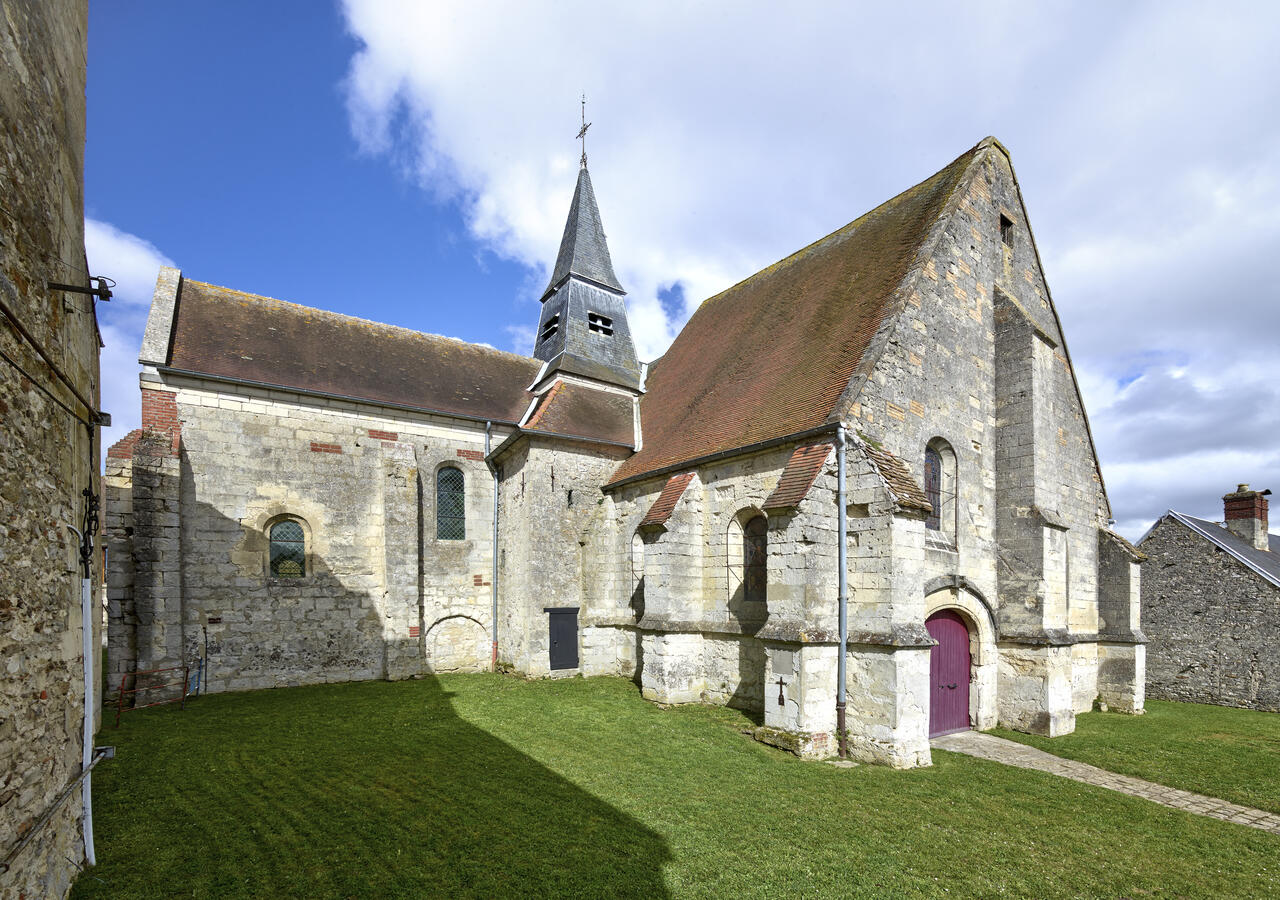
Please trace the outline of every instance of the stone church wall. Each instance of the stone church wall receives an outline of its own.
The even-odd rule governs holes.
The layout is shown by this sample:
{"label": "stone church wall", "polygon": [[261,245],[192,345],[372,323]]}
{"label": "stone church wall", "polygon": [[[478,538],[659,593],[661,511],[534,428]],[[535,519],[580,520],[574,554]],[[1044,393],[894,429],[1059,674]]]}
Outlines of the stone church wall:
{"label": "stone church wall", "polygon": [[[190,662],[208,653],[207,687],[216,691],[484,669],[489,667],[492,478],[483,460],[484,424],[409,414],[391,417],[375,408],[277,391],[219,385],[183,377],[144,375],[144,427],[163,427],[153,412],[167,396],[179,425],[171,443],[144,433],[127,462],[112,460],[111,484],[128,513],[109,523],[126,563],[112,575],[110,672],[114,682],[133,668]],[[444,540],[436,535],[435,496],[437,472],[448,465],[463,471],[466,496],[465,540]],[[300,578],[272,577],[269,565],[269,527],[285,517],[301,523],[306,541],[306,574]]]}
{"label": "stone church wall", "polygon": [[[7,857],[81,770],[84,697],[78,540],[65,526],[82,527],[85,487],[97,491],[97,447],[91,451],[87,429],[45,394],[45,389],[84,418],[90,416],[8,318],[0,315],[0,350],[27,373],[0,359],[0,661],[0,857]],[[48,289],[48,281],[89,287],[85,269],[83,194],[87,5],[83,2],[44,3],[3,0],[0,4],[0,245],[0,299],[85,398],[98,404],[98,341],[92,297]],[[76,790],[0,875],[0,896],[63,897],[83,860],[80,792]]]}
{"label": "stone church wall", "polygon": [[[903,459],[922,485],[925,446],[940,437],[956,453],[956,524],[928,537],[922,575],[926,584],[961,577],[996,615],[1002,641],[1029,640],[1029,644],[1002,650],[1003,722],[1056,733],[1071,729],[1075,712],[1090,709],[1097,694],[1098,529],[1107,516],[1083,412],[1007,159],[993,148],[969,182],[959,187],[958,209],[935,228],[936,248],[923,263],[913,291],[902,299],[903,313],[885,337],[884,351],[848,415],[859,430]],[[1001,238],[1001,215],[1012,221],[1007,242]],[[1011,318],[1021,325],[1015,335],[1003,323]]]}
{"label": "stone church wall", "polygon": [[[662,531],[639,532],[637,528],[667,481],[663,477],[611,492],[610,543],[623,571],[639,556],[644,584],[640,610],[630,600],[639,583],[639,571],[625,578],[611,610],[641,613],[615,627],[635,636],[643,696],[661,702],[712,702],[741,708],[758,716],[762,737],[806,755],[822,756],[834,751],[838,575],[835,449],[797,510],[769,514],[767,609],[753,611],[742,597],[742,525],[761,510],[795,447],[785,447],[699,467]],[[928,644],[923,641],[923,595],[902,585],[919,585],[923,551],[922,523],[898,516],[879,476],[858,449],[850,449],[850,608],[849,725],[854,753],[861,758],[897,765],[928,764],[927,717],[919,690],[927,689]]]}
{"label": "stone church wall", "polygon": [[1163,518],[1143,541],[1140,549],[1149,556],[1142,573],[1142,623],[1148,638],[1146,694],[1153,698],[1280,711],[1280,651],[1275,640],[1280,631],[1280,590],[1170,516]]}
{"label": "stone church wall", "polygon": [[500,459],[500,539],[499,572],[501,599],[499,630],[499,664],[533,675],[551,675],[548,607],[577,607],[580,637],[578,670],[587,674],[622,674],[618,656],[618,637],[594,630],[601,603],[615,592],[617,562],[597,548],[608,541],[601,529],[607,501],[600,488],[628,451],[621,447],[529,437]]}

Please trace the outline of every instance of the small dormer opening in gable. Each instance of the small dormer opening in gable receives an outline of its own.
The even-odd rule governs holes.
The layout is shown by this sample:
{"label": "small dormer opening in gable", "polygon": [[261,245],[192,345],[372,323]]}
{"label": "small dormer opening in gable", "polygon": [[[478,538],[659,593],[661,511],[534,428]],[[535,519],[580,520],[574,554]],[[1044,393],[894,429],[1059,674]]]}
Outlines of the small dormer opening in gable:
{"label": "small dormer opening in gable", "polygon": [[1003,246],[1011,249],[1013,245],[1014,233],[1014,222],[1010,217],[1002,213],[999,218],[1000,238]]}

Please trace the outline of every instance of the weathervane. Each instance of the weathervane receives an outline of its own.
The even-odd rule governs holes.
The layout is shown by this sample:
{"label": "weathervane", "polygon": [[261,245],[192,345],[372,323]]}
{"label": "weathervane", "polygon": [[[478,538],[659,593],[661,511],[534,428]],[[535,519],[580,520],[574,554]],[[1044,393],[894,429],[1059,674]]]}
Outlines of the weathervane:
{"label": "weathervane", "polygon": [[582,148],[581,165],[584,169],[587,165],[587,158],[585,150],[585,136],[591,124],[585,121],[585,94],[581,96],[582,114],[582,125],[576,137],[582,141]]}

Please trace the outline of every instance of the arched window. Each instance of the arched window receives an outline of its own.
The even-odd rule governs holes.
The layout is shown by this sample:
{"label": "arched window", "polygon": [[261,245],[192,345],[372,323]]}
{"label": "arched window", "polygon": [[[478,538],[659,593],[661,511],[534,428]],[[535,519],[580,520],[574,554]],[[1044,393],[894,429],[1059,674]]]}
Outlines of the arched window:
{"label": "arched window", "polygon": [[941,493],[942,463],[941,456],[938,450],[931,446],[926,448],[925,455],[925,492],[931,507],[931,511],[926,519],[926,527],[935,530],[940,530],[941,512]]}
{"label": "arched window", "polygon": [[950,445],[944,440],[937,438],[929,442],[925,450],[924,465],[925,492],[931,508],[926,520],[927,529],[939,533],[949,543],[954,544],[956,531],[957,506],[956,501],[958,491],[956,457]]}
{"label": "arched window", "polygon": [[294,520],[281,520],[270,526],[269,534],[269,557],[270,573],[272,577],[287,578],[304,578],[306,568],[305,537],[302,526]]}
{"label": "arched window", "polygon": [[743,600],[765,602],[767,595],[767,520],[765,516],[758,515],[748,521],[743,529]]}
{"label": "arched window", "polygon": [[446,467],[438,470],[436,482],[436,516],[438,540],[462,540],[466,539],[465,518],[465,483],[462,471],[453,467]]}

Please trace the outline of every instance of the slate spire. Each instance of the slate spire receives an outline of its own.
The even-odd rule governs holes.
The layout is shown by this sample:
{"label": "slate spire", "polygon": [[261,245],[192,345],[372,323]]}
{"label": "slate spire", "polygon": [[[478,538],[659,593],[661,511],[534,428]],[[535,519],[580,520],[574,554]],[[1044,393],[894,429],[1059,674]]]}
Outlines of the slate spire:
{"label": "slate spire", "polygon": [[549,362],[545,378],[561,371],[629,389],[639,388],[640,368],[629,328],[624,297],[625,293],[614,272],[590,176],[583,160],[551,279],[541,298],[542,308],[533,357]]}
{"label": "slate spire", "polygon": [[601,219],[585,160],[580,168],[577,183],[552,276],[543,296],[543,300],[569,276],[574,275],[620,294],[626,294],[614,273]]}

